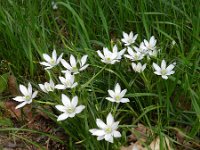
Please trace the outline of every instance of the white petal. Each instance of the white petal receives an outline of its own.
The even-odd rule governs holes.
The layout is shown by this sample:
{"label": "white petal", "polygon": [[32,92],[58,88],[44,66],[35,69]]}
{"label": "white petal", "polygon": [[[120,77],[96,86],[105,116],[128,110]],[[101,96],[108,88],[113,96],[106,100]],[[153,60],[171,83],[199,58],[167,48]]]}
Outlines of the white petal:
{"label": "white petal", "polygon": [[117,45],[114,45],[113,49],[113,53],[117,53],[118,51]]}
{"label": "white petal", "polygon": [[83,67],[87,60],[88,55],[84,55],[81,59],[81,65],[79,66]]}
{"label": "white petal", "polygon": [[76,67],[76,60],[74,56],[72,55],[70,55],[70,63],[72,67]]}
{"label": "white petal", "polygon": [[22,94],[26,96],[27,95],[29,95],[27,88],[23,85],[19,85],[19,88]]}
{"label": "white petal", "polygon": [[112,129],[113,131],[117,129],[119,124],[119,121],[115,122],[112,124]]}
{"label": "white petal", "polygon": [[64,105],[65,106],[71,106],[71,103],[69,97],[64,94],[62,94],[62,102]]}
{"label": "white petal", "polygon": [[78,103],[78,98],[79,97],[75,96],[72,98],[71,105],[74,107],[76,107]]}
{"label": "white petal", "polygon": [[123,36],[126,40],[128,38],[128,34],[124,32],[123,31]]}
{"label": "white petal", "polygon": [[71,87],[71,88],[75,88],[78,84],[76,81]]}
{"label": "white petal", "polygon": [[131,101],[127,98],[123,98],[119,101],[122,103],[126,103]]}
{"label": "white petal", "polygon": [[114,123],[114,119],[111,113],[109,113],[106,119],[107,126],[108,125],[112,125]]}
{"label": "white petal", "polygon": [[48,54],[43,54],[43,58],[48,62],[52,59],[51,58]]}
{"label": "white petal", "polygon": [[108,92],[111,97],[115,97],[115,92],[112,90],[108,90]]}
{"label": "white petal", "polygon": [[175,71],[170,71],[169,73],[168,71],[166,75],[170,75],[175,73]]}
{"label": "white petal", "polygon": [[56,62],[56,64],[60,63],[60,62],[62,59],[63,53],[61,53]]}
{"label": "white petal", "polygon": [[43,84],[38,84],[40,88],[43,92],[47,93],[47,91],[44,86]]}
{"label": "white petal", "polygon": [[63,112],[66,112],[66,107],[62,105],[57,105],[55,106],[59,111]]}
{"label": "white petal", "polygon": [[115,86],[115,94],[118,94],[116,95],[120,94],[121,90],[121,88],[118,82]]}
{"label": "white petal", "polygon": [[99,56],[100,57],[102,58],[100,59],[105,59],[104,55],[102,54],[100,50],[98,50],[97,53]]}
{"label": "white petal", "polygon": [[99,128],[104,129],[106,126],[106,124],[100,119],[96,119],[96,123]]}
{"label": "white petal", "polygon": [[38,93],[38,91],[35,91],[32,95],[32,99],[36,97]]}
{"label": "white petal", "polygon": [[162,70],[166,69],[166,61],[164,60],[162,60],[161,64],[161,68]]}
{"label": "white petal", "polygon": [[105,131],[104,130],[96,129],[90,129],[89,131],[93,134],[91,135],[101,136],[105,135]]}
{"label": "white petal", "polygon": [[106,97],[106,99],[112,102],[115,102],[116,100],[110,97]]}
{"label": "white petal", "polygon": [[66,86],[61,84],[59,84],[54,87],[57,89],[66,89]]}
{"label": "white petal", "polygon": [[41,65],[47,66],[51,66],[49,63],[45,62],[40,62]]}
{"label": "white petal", "polygon": [[127,50],[130,55],[132,56],[136,55],[135,54],[132,48],[128,47],[128,50]]}
{"label": "white petal", "polygon": [[14,108],[17,109],[22,107],[26,105],[28,103],[25,101],[21,103]]}
{"label": "white petal", "polygon": [[67,62],[63,59],[61,59],[61,62],[64,67],[69,70],[73,69],[72,68],[69,64],[68,62]]}
{"label": "white petal", "polygon": [[155,63],[153,63],[153,67],[157,72],[161,72],[161,68]]}
{"label": "white petal", "polygon": [[166,80],[169,78],[165,75],[162,75],[162,78]]}
{"label": "white petal", "polygon": [[172,64],[170,64],[166,69],[167,72],[171,72],[169,71],[173,70],[174,67],[176,67]]}
{"label": "white petal", "polygon": [[110,134],[106,134],[104,138],[105,138],[105,140],[111,143],[113,143],[113,136]]}
{"label": "white petal", "polygon": [[121,137],[121,133],[118,131],[114,131],[113,136],[117,138]]}
{"label": "white petal", "polygon": [[52,57],[55,62],[57,60],[57,56],[55,48],[52,53]]}
{"label": "white petal", "polygon": [[21,96],[18,96],[12,99],[18,102],[23,102],[24,100],[25,99]]}
{"label": "white petal", "polygon": [[90,64],[86,64],[86,65],[80,68],[79,70],[82,71],[86,69],[89,65]]}
{"label": "white petal", "polygon": [[57,119],[57,121],[61,121],[66,119],[70,116],[68,114],[64,113],[60,115],[59,115]]}
{"label": "white petal", "polygon": [[104,139],[104,136],[98,136],[97,139],[99,141]]}
{"label": "white petal", "polygon": [[85,110],[85,106],[83,105],[79,105],[78,108],[77,106],[75,111],[77,115],[78,114],[83,111],[84,108]]}
{"label": "white petal", "polygon": [[124,97],[127,91],[127,89],[125,89],[123,90],[122,91],[120,94],[120,97]]}
{"label": "white petal", "polygon": [[75,111],[73,112],[69,114],[68,114],[70,118],[76,117],[74,116],[76,115]]}
{"label": "white petal", "polygon": [[155,71],[154,73],[158,75],[161,75],[161,72]]}
{"label": "white petal", "polygon": [[31,96],[32,92],[32,87],[30,83],[28,83],[28,92]]}

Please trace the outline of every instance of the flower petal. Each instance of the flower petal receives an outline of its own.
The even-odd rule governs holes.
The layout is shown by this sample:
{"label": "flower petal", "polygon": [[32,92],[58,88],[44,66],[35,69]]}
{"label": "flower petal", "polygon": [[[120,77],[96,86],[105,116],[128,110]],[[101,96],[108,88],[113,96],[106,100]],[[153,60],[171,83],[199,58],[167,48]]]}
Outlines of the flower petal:
{"label": "flower petal", "polygon": [[112,90],[108,90],[108,92],[111,97],[115,97],[115,92]]}
{"label": "flower petal", "polygon": [[110,134],[106,134],[104,138],[105,138],[105,140],[111,143],[113,143],[113,136]]}
{"label": "flower petal", "polygon": [[161,64],[161,68],[162,70],[166,69],[166,61],[164,60],[162,60]]}
{"label": "flower petal", "polygon": [[118,82],[115,86],[115,94],[117,94],[117,95],[121,93],[121,88]]}
{"label": "flower petal", "polygon": [[106,119],[107,126],[108,125],[112,125],[114,123],[114,119],[111,113],[109,113]]}
{"label": "flower petal", "polygon": [[106,124],[100,119],[96,119],[96,123],[99,128],[104,129],[106,126]]}
{"label": "flower petal", "polygon": [[70,116],[66,113],[62,113],[64,114],[59,115],[57,119],[57,121],[62,121],[68,118]]}
{"label": "flower petal", "polygon": [[61,59],[61,63],[67,70],[71,70],[72,68],[69,64],[68,62],[67,62],[63,59]]}
{"label": "flower petal", "polygon": [[72,55],[70,55],[70,63],[72,67],[76,67],[76,60],[74,56]]}
{"label": "flower petal", "polygon": [[116,139],[117,138],[121,137],[121,133],[118,131],[114,131],[113,135]]}
{"label": "flower petal", "polygon": [[78,98],[79,97],[75,96],[72,98],[71,105],[74,107],[76,107],[78,103]]}
{"label": "flower petal", "polygon": [[66,86],[61,84],[59,84],[54,87],[57,89],[66,89]]}
{"label": "flower petal", "polygon": [[55,108],[62,112],[66,112],[66,107],[62,105],[58,105],[54,106],[57,107]]}
{"label": "flower petal", "polygon": [[84,108],[85,110],[85,106],[83,105],[79,105],[81,106],[76,107],[75,113],[78,114],[83,111]]}
{"label": "flower petal", "polygon": [[81,62],[80,67],[83,67],[87,60],[88,56],[89,55],[85,55],[81,58]]}
{"label": "flower petal", "polygon": [[16,101],[18,102],[22,102],[25,101],[23,97],[22,96],[18,96],[12,99]]}
{"label": "flower petal", "polygon": [[161,72],[161,68],[155,63],[153,63],[153,67],[157,72]]}
{"label": "flower petal", "polygon": [[52,57],[55,62],[57,59],[57,54],[55,48],[52,53]]}
{"label": "flower petal", "polygon": [[64,94],[62,94],[62,102],[64,105],[65,106],[71,106],[71,102],[69,98],[69,97]]}
{"label": "flower petal", "polygon": [[48,62],[52,59],[51,58],[48,54],[43,54],[43,58]]}
{"label": "flower petal", "polygon": [[107,100],[112,102],[116,102],[114,101],[116,100],[110,97],[106,97]]}
{"label": "flower petal", "polygon": [[29,95],[27,88],[23,85],[19,85],[19,88],[22,94],[26,96],[27,95]]}
{"label": "flower petal", "polygon": [[25,101],[21,103],[14,108],[17,109],[22,107],[26,105],[28,103]]}
{"label": "flower petal", "polygon": [[127,98],[123,98],[119,101],[122,103],[126,103],[131,101]]}

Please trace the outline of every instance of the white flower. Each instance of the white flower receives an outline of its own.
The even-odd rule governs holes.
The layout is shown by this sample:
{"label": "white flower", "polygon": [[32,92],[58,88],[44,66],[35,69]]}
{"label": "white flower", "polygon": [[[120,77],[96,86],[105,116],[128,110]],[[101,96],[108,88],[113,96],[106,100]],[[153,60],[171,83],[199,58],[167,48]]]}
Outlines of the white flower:
{"label": "white flower", "polygon": [[57,4],[53,1],[51,3],[53,9],[55,10],[59,9],[58,8]]}
{"label": "white flower", "polygon": [[62,84],[59,84],[54,87],[57,89],[62,89],[71,88],[71,89],[77,86],[78,84],[76,81],[74,84],[75,78],[75,76],[71,74],[71,72],[70,71],[66,71],[65,74],[65,78],[63,77],[59,77],[60,80]]}
{"label": "white flower", "polygon": [[129,35],[127,33],[123,32],[123,39],[122,37],[121,41],[126,44],[123,45],[128,46],[132,44],[136,42],[135,41],[137,38],[138,34],[137,34],[133,36],[133,32],[130,32]]}
{"label": "white flower", "polygon": [[36,92],[32,93],[32,87],[30,83],[28,83],[28,88],[27,88],[23,85],[19,85],[19,88],[21,92],[23,95],[24,96],[18,96],[12,99],[18,102],[22,102],[20,104],[16,106],[16,109],[20,108],[27,104],[30,104],[32,102],[32,98],[33,100],[36,96],[38,92],[39,91],[34,91]]}
{"label": "white flower", "polygon": [[133,47],[135,51],[140,53],[144,55],[147,55],[148,54],[148,50],[147,49],[143,47],[143,42],[141,42],[139,47],[133,46],[135,47]]}
{"label": "white flower", "polygon": [[[81,59],[81,60],[76,61],[75,57],[72,55],[70,55],[70,64],[63,59],[61,61],[62,65],[68,70],[64,71],[61,71],[65,73],[67,71],[69,71],[73,73],[73,74],[77,74],[81,71],[85,70],[89,65],[90,64],[86,64],[87,59],[88,55],[84,55]],[[77,62],[79,62],[79,64],[80,68],[77,67]]]}
{"label": "white flower", "polygon": [[125,95],[127,91],[127,89],[125,89],[121,91],[121,88],[119,84],[117,83],[115,86],[114,91],[112,90],[108,90],[108,92],[110,96],[111,97],[106,97],[106,99],[112,102],[121,103],[119,102],[124,103],[129,102],[129,99],[127,98],[123,98]]}
{"label": "white flower", "polygon": [[156,43],[157,41],[154,36],[152,36],[149,41],[149,43],[145,38],[144,40],[141,45],[140,44],[141,49],[148,50],[148,51],[152,50],[152,51],[156,49]]}
{"label": "white flower", "polygon": [[62,114],[58,116],[57,121],[61,121],[66,119],[70,117],[71,118],[72,118],[77,114],[78,114],[83,111],[83,109],[86,107],[83,105],[79,105],[77,108],[78,101],[78,97],[76,96],[75,95],[72,99],[72,101],[70,101],[69,97],[68,97],[64,94],[62,94],[62,100],[61,98],[63,105],[57,105],[55,106],[59,111],[64,112]]}
{"label": "white flower", "polygon": [[52,53],[52,57],[51,58],[48,54],[44,53],[46,54],[43,54],[43,58],[47,61],[45,62],[40,62],[40,64],[46,66],[45,70],[46,69],[50,69],[59,64],[59,63],[62,58],[63,52],[57,59],[57,54],[55,48]]}
{"label": "white flower", "polygon": [[55,85],[53,81],[52,80],[51,78],[49,83],[47,82],[46,82],[43,84],[39,84],[40,89],[44,92],[47,93],[51,91],[54,91]]}
{"label": "white flower", "polygon": [[108,50],[110,49],[106,48],[103,48],[103,55],[99,49],[97,52],[98,54],[101,59],[101,61],[107,64],[115,64],[115,63],[120,61],[122,57],[122,56],[124,53],[126,49],[122,49],[122,50],[118,52],[118,49],[116,45],[115,45],[112,50],[112,52]]}
{"label": "white flower", "polygon": [[166,62],[167,61],[163,60],[162,59],[161,66],[160,68],[156,63],[153,63],[153,67],[155,70],[155,72],[154,73],[158,75],[161,75],[163,79],[168,79],[168,76],[175,73],[175,71],[173,71],[174,66],[175,68],[176,63],[170,64],[167,68],[166,66]]}
{"label": "white flower", "polygon": [[140,62],[138,64],[134,63],[132,63],[132,67],[134,71],[139,73],[143,72],[146,67],[146,62],[143,66]]}
{"label": "white flower", "polygon": [[113,143],[113,137],[117,138],[121,137],[121,133],[118,131],[117,130],[119,122],[114,122],[114,119],[111,113],[109,113],[106,119],[106,124],[100,119],[96,119],[96,122],[97,126],[101,129],[92,129],[88,130],[93,134],[91,135],[97,136],[97,140],[102,140],[104,139],[109,142]]}
{"label": "white flower", "polygon": [[127,50],[129,54],[130,55],[126,54],[124,56],[128,58],[132,61],[136,61],[141,60],[144,58],[144,54],[141,53],[137,51],[138,52],[134,52],[132,48],[128,47],[128,50]]}

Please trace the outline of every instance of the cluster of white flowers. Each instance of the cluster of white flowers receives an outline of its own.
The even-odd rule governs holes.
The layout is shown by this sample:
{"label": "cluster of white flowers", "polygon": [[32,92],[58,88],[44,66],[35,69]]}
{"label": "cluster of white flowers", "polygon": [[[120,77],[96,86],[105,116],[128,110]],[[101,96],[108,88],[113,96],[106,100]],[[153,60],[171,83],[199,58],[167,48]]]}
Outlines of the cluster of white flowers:
{"label": "cluster of white flowers", "polygon": [[[120,62],[121,59],[123,55],[127,58],[131,60],[132,62],[131,66],[134,71],[139,73],[143,72],[146,68],[147,64],[146,63],[142,64],[141,62],[137,62],[142,60],[146,57],[145,56],[149,59],[152,57],[157,57],[159,51],[156,46],[157,41],[154,36],[151,36],[149,40],[149,41],[145,39],[139,44],[139,47],[133,45],[135,42],[138,36],[138,34],[135,34],[134,36],[133,32],[131,32],[128,34],[124,32],[123,33],[123,37],[121,40],[124,44],[125,48],[118,52],[118,49],[116,45],[113,48],[112,53],[108,48],[104,47],[103,50],[103,55],[99,49],[97,52],[101,59],[101,61],[107,64],[115,64],[116,62]],[[168,76],[172,74],[174,74],[173,68],[174,68],[176,63],[170,64],[167,68],[166,65],[166,61],[162,59],[162,63],[160,68],[156,63],[153,62],[153,65],[152,65],[155,71],[154,73],[161,76],[164,79],[168,79]],[[128,54],[124,54],[127,49]]]}
{"label": "cluster of white flowers", "polygon": [[[133,35],[133,32],[127,33],[123,32],[123,37],[121,40],[124,44],[125,48],[119,51],[117,45],[113,45],[112,51],[105,47],[103,49],[103,54],[99,49],[97,52],[98,56],[100,57],[102,62],[106,64],[114,64],[121,61],[122,57],[128,58],[132,62],[131,66],[134,71],[140,73],[144,71],[147,65],[147,63],[142,64],[140,61],[144,59],[146,55],[147,59],[149,59],[152,57],[157,57],[159,50],[157,50],[156,45],[157,41],[153,35],[149,41],[145,39],[140,43],[139,47],[133,45],[138,37],[138,34]],[[86,63],[88,56],[84,55],[81,59],[77,59],[71,54],[68,62],[62,58],[63,52],[58,58],[57,55],[56,50],[53,50],[51,57],[47,54],[43,54],[44,62],[40,62],[40,64],[46,67],[45,71],[56,67],[60,62],[65,69],[60,72],[64,73],[64,77],[59,75],[60,84],[55,85],[55,84],[51,78],[50,81],[43,84],[39,84],[40,89],[45,93],[53,92],[57,89],[58,90],[72,89],[78,86],[78,81],[77,83],[75,79],[75,75],[86,69],[90,65]],[[101,119],[96,119],[96,123],[99,129],[92,129],[88,130],[93,134],[91,135],[97,136],[97,140],[102,140],[104,139],[109,142],[113,143],[113,138],[117,138],[121,137],[121,132],[117,131],[119,123],[119,121],[115,122],[114,118],[110,112],[107,116],[105,124]],[[59,104],[54,107],[59,111],[63,113],[57,117],[57,121],[62,121],[68,118],[73,118],[77,114],[81,113],[85,108],[84,104],[78,106],[78,96],[74,96],[71,101],[66,94],[61,94],[61,99],[62,105]],[[37,95],[38,91],[33,92],[32,87],[30,83],[28,83],[28,88],[22,85],[19,86],[21,92],[24,96],[18,96],[12,99],[18,102],[22,102],[15,108],[17,109],[22,107],[27,104],[30,104]],[[126,103],[131,101],[127,98],[124,97],[128,89],[122,89],[118,82],[116,84],[113,90],[108,90],[109,97],[104,98],[110,102],[121,103]],[[162,60],[160,68],[157,64],[153,62],[153,67],[156,75],[160,75],[164,79],[168,79],[168,75],[174,74],[175,71],[173,70],[176,64],[176,63],[171,64],[167,67],[166,61]],[[128,54],[125,54],[127,49]]]}

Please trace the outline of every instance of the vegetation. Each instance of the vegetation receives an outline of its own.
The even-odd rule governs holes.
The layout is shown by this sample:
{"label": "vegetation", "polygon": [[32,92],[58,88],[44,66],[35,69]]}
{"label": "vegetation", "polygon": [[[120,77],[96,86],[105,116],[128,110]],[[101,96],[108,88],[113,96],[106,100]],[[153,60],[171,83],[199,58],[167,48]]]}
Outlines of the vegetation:
{"label": "vegetation", "polygon": [[[46,82],[51,78],[57,83],[59,83],[58,76],[62,76],[61,70],[61,65],[53,70],[48,71],[39,63],[43,61],[43,53],[50,55],[55,48],[59,56],[63,52],[63,57],[68,63],[71,54],[80,59],[84,55],[88,55],[88,61],[89,67],[75,77],[78,85],[75,89],[53,92],[49,94],[44,94],[41,90],[31,104],[33,109],[40,107],[41,111],[43,112],[56,123],[58,129],[62,128],[69,138],[65,143],[68,149],[79,149],[75,144],[80,144],[81,148],[98,150],[105,149],[115,149],[128,144],[127,140],[129,132],[140,123],[150,130],[146,146],[155,138],[159,136],[161,142],[160,147],[164,149],[165,137],[169,139],[171,146],[175,149],[179,146],[188,147],[195,149],[192,145],[199,146],[200,112],[200,27],[200,14],[199,10],[200,2],[195,0],[114,0],[60,0],[55,3],[58,9],[53,9],[52,1],[48,0],[9,0],[0,2],[0,72],[1,76],[0,81],[0,109],[5,109],[3,102],[17,95],[7,94],[6,90],[9,88],[7,82],[10,74],[14,75],[17,79],[17,83],[27,86],[29,81],[32,85],[34,90],[39,90],[38,84]],[[143,62],[147,63],[147,68],[140,74],[133,71],[130,60],[123,57],[121,61],[113,65],[103,63],[97,53],[97,49],[101,51],[105,46],[111,50],[116,43],[120,51],[124,47],[121,41],[123,31],[127,33],[132,32],[138,35],[135,45],[137,46],[145,39],[149,40],[152,35],[157,39],[157,47],[160,51],[157,58],[147,59]],[[97,127],[96,122],[97,117],[104,120],[111,111],[116,122],[120,121],[118,129],[122,135],[121,138],[115,139],[113,144],[106,141],[97,141],[96,137],[92,136],[89,130]],[[61,94],[66,94],[71,98],[77,95],[80,103],[87,107],[78,115],[73,118],[69,118],[63,121],[57,121],[57,116],[61,114],[54,106],[61,103]],[[168,65],[176,61],[175,73],[165,80],[153,73],[152,62],[159,64],[164,58]],[[113,89],[117,82],[123,89],[127,89],[126,97],[131,101],[125,104],[118,104],[107,101],[108,94],[107,90]],[[11,120],[6,120],[0,112],[0,119],[7,122],[0,121],[1,131],[15,131],[15,127]],[[191,142],[190,146],[186,146],[178,141],[177,133],[181,134],[185,142]],[[33,141],[25,140],[25,142],[41,147]],[[19,130],[32,132],[21,125]],[[57,136],[53,138],[62,143]],[[51,136],[46,133],[42,132],[46,136]]]}

